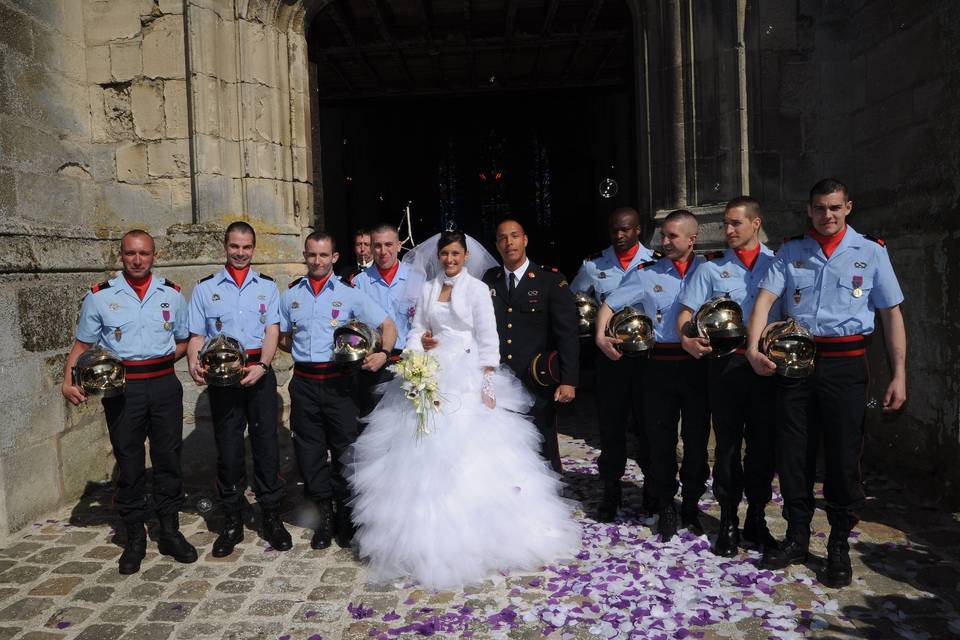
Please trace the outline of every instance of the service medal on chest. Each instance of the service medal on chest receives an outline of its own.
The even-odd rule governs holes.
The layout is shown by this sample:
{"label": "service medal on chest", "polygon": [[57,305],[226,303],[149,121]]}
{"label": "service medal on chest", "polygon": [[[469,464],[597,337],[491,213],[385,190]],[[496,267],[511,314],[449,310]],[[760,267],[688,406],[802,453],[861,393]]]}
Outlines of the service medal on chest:
{"label": "service medal on chest", "polygon": [[120,341],[122,337],[122,333],[121,328],[117,327],[114,332],[115,340]]}
{"label": "service medal on chest", "polygon": [[852,277],[852,285],[854,288],[852,293],[853,297],[858,298],[862,297],[863,293],[862,287],[863,281],[863,277],[858,275]]}
{"label": "service medal on chest", "polygon": [[656,321],[659,323],[663,322],[662,321],[662,309],[658,309],[656,315]]}
{"label": "service medal on chest", "polygon": [[797,288],[794,293],[793,297],[795,304],[799,304],[801,300],[801,293],[799,288]]}
{"label": "service medal on chest", "polygon": [[222,322],[220,318],[218,317],[215,322],[215,327],[218,332],[222,330]]}
{"label": "service medal on chest", "polygon": [[656,284],[654,287],[653,291],[659,293],[663,291],[663,287],[659,284]]}

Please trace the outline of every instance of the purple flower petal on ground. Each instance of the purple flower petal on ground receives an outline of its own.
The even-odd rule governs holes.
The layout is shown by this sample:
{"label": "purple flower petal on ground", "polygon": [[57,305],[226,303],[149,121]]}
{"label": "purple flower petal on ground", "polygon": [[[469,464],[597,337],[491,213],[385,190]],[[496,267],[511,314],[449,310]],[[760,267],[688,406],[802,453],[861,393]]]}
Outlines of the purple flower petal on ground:
{"label": "purple flower petal on ground", "polygon": [[386,614],[381,619],[386,622],[389,622],[400,619],[402,617],[393,610]]}

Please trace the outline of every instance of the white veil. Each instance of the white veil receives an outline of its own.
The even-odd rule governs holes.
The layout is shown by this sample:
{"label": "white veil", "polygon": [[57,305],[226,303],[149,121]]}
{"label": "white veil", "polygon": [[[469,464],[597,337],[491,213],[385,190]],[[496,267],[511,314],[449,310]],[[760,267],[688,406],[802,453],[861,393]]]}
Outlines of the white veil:
{"label": "white veil", "polygon": [[[443,273],[438,257],[438,249],[437,245],[440,237],[439,232],[419,244],[403,256],[402,262],[407,265],[415,275],[413,279],[418,279],[421,285],[424,281],[432,280]],[[482,244],[470,236],[465,234],[468,255],[464,268],[474,278],[481,279],[488,269],[499,266],[499,262],[484,248]]]}

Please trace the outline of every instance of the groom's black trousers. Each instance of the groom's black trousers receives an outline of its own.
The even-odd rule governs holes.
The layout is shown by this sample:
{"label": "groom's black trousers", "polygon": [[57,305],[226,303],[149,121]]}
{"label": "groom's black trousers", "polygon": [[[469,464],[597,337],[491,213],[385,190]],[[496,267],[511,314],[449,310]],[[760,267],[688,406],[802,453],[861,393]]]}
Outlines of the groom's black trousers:
{"label": "groom's black trousers", "polygon": [[562,467],[559,449],[558,437],[556,403],[554,402],[552,394],[548,396],[539,394],[534,395],[536,399],[531,411],[534,423],[542,437],[540,454],[550,465],[555,472],[562,473]]}

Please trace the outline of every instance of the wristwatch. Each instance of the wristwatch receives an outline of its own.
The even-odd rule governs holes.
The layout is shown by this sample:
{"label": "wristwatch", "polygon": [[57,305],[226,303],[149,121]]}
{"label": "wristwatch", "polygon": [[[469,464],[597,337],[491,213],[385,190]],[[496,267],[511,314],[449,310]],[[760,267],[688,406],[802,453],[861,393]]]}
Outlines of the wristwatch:
{"label": "wristwatch", "polygon": [[270,372],[271,368],[271,365],[261,362],[257,362],[256,364],[262,367],[266,373]]}

